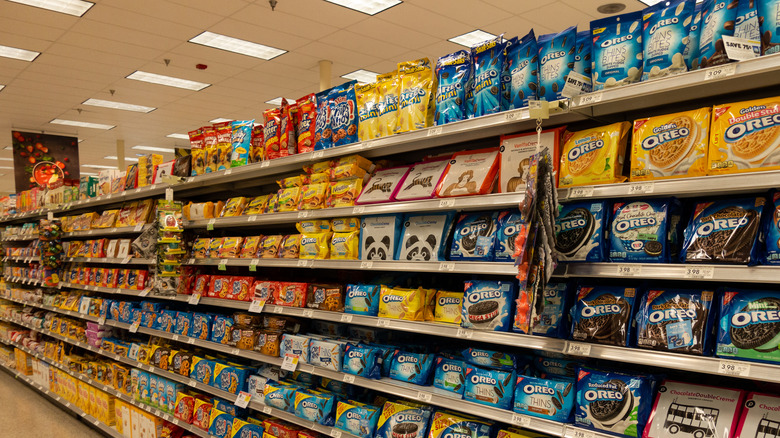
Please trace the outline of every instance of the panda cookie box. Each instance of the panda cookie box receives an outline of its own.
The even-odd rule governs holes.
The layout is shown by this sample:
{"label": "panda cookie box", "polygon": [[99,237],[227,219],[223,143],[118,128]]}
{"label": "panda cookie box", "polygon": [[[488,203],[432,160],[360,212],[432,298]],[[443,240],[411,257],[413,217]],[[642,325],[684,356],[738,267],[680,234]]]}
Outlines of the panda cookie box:
{"label": "panda cookie box", "polygon": [[443,253],[453,220],[454,212],[430,215],[424,214],[410,214],[405,216],[402,238],[396,253],[396,260],[407,261],[443,261]]}

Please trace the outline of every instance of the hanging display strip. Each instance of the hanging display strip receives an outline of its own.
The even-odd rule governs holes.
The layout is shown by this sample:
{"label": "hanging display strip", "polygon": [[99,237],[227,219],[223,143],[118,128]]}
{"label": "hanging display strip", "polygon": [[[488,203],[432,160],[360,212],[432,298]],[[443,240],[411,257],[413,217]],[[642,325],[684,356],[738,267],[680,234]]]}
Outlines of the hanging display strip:
{"label": "hanging display strip", "polygon": [[554,273],[554,277],[569,278],[605,278],[628,277],[639,279],[704,281],[750,283],[775,283],[780,275],[780,266],[761,266],[721,265],[667,264],[610,263],[609,263],[571,263],[560,265]]}
{"label": "hanging display strip", "polygon": [[96,229],[61,233],[63,238],[89,236],[100,236],[118,234],[138,234],[153,226],[151,225],[137,225],[135,226],[120,227]]}
{"label": "hanging display strip", "polygon": [[155,260],[151,258],[136,258],[132,257],[124,258],[110,258],[88,257],[70,257],[64,259],[64,262],[91,263],[120,264],[145,265],[150,265],[155,264]]}

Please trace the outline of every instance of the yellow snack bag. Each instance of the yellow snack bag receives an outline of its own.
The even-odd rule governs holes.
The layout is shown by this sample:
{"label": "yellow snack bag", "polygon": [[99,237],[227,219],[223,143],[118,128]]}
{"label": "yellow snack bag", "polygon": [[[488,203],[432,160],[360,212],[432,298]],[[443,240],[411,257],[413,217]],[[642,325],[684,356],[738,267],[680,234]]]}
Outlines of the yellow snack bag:
{"label": "yellow snack bag", "polygon": [[322,162],[314,163],[310,165],[303,165],[303,169],[307,174],[311,174],[325,172],[329,172],[330,168],[334,166],[335,163],[332,161],[324,161]]}
{"label": "yellow snack bag", "polygon": [[210,248],[210,238],[197,238],[193,244],[192,249],[192,254],[194,258],[205,258]]}
{"label": "yellow snack bag", "polygon": [[635,181],[701,176],[707,175],[707,153],[709,133],[710,107],[701,109],[634,120],[631,154],[631,167],[629,179]]}
{"label": "yellow snack bag", "polygon": [[459,292],[441,291],[442,290],[436,292],[434,315],[434,321],[447,323],[460,324],[462,311],[462,303],[464,292]]}
{"label": "yellow snack bag", "polygon": [[336,207],[353,206],[356,199],[360,193],[363,184],[363,180],[359,178],[334,182],[330,182],[330,195],[328,199],[328,207]]}
{"label": "yellow snack bag", "polygon": [[425,289],[426,298],[425,299],[424,317],[425,321],[434,321],[434,315],[437,289]]}
{"label": "yellow snack bag", "polygon": [[333,168],[331,172],[331,181],[337,181],[346,179],[357,178],[361,178],[365,179],[367,174],[366,170],[362,169],[357,163],[351,163],[347,164],[343,164]]}
{"label": "yellow snack bag", "polygon": [[307,210],[320,209],[325,207],[325,203],[328,197],[329,183],[320,183],[318,184],[312,184],[306,185],[301,188],[301,195],[298,207],[299,210]]}
{"label": "yellow snack bag", "polygon": [[414,321],[424,321],[425,294],[425,290],[421,288],[415,289],[392,288],[382,285],[380,291],[380,296],[378,316],[380,317],[409,320]]}
{"label": "yellow snack bag", "polygon": [[244,197],[235,197],[227,200],[224,207],[220,213],[220,217],[233,217],[241,215],[247,203],[247,199]]}
{"label": "yellow snack bag", "polygon": [[342,233],[348,232],[359,231],[361,223],[359,217],[347,217],[343,218],[335,218],[331,220],[331,228],[333,232]]}
{"label": "yellow snack bag", "polygon": [[422,58],[417,60],[400,63],[398,67],[400,78],[400,90],[398,102],[397,133],[410,131],[431,126],[433,122],[433,100],[431,96],[434,85],[434,77],[429,58]]}
{"label": "yellow snack bag", "polygon": [[330,220],[324,219],[320,219],[318,220],[310,220],[298,222],[296,223],[296,227],[300,233],[307,234],[313,234],[327,232],[331,231],[331,224]]}
{"label": "yellow snack bag", "polygon": [[358,131],[358,136],[360,141],[364,141],[380,137],[379,122],[379,114],[377,84],[375,83],[362,85],[356,84],[355,89],[359,120]]}
{"label": "yellow snack bag", "polygon": [[614,124],[566,134],[560,162],[559,187],[614,183],[626,181],[622,171],[627,139],[631,126],[630,122],[620,122]]}
{"label": "yellow snack bag", "polygon": [[220,251],[222,247],[223,238],[219,237],[219,238],[215,237],[210,239],[209,246],[209,258],[219,258]]}
{"label": "yellow snack bag", "polygon": [[318,172],[320,173],[315,173],[310,175],[309,180],[309,184],[312,184],[327,183],[331,182],[331,173],[329,172]]}
{"label": "yellow snack bag", "polygon": [[262,238],[262,236],[248,236],[244,238],[244,243],[239,254],[239,258],[255,258]]}
{"label": "yellow snack bag", "polygon": [[290,188],[280,189],[278,193],[278,202],[276,210],[278,212],[282,212],[295,211],[297,208],[300,196],[301,188],[299,187],[292,187]]}
{"label": "yellow snack bag", "polygon": [[301,234],[294,234],[292,235],[288,235],[283,237],[279,250],[279,258],[290,258],[295,259],[299,258],[299,254],[301,238]]}
{"label": "yellow snack bag", "polygon": [[279,235],[269,235],[261,238],[259,246],[258,254],[258,258],[277,258],[281,242],[283,240],[283,236]]}
{"label": "yellow snack bag", "polygon": [[359,242],[359,231],[351,231],[353,232],[339,233],[334,233],[331,240],[330,247],[330,259],[351,260],[358,260]]}
{"label": "yellow snack bag", "polygon": [[219,255],[219,258],[236,258],[239,256],[243,242],[244,238],[239,236],[237,237],[224,237],[222,243]]}
{"label": "yellow snack bag", "polygon": [[378,125],[380,138],[394,134],[396,129],[399,94],[399,79],[397,70],[377,76],[378,110],[379,125]]}
{"label": "yellow snack bag", "polygon": [[305,234],[301,235],[300,243],[299,258],[302,259],[328,259],[329,257],[330,242],[332,233],[328,232],[327,233]]}
{"label": "yellow snack bag", "polygon": [[711,133],[710,137],[708,174],[713,175],[780,169],[780,108],[780,97],[771,97],[762,99],[713,106]]}
{"label": "yellow snack bag", "polygon": [[244,210],[244,215],[255,215],[264,213],[269,200],[272,195],[262,195],[253,198],[248,202],[246,207]]}
{"label": "yellow snack bag", "polygon": [[307,175],[299,175],[291,177],[285,178],[276,182],[281,188],[285,188],[300,187],[307,183]]}

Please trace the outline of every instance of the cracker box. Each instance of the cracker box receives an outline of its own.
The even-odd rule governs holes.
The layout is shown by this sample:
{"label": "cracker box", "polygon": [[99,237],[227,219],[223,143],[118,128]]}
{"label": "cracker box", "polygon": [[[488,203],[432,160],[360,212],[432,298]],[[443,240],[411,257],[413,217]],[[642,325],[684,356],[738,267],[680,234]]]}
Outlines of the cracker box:
{"label": "cracker box", "polygon": [[711,135],[709,147],[709,175],[716,175],[733,173],[780,169],[780,96],[763,99],[713,106]]}
{"label": "cracker box", "polygon": [[631,126],[629,122],[622,122],[614,124],[566,134],[560,160],[559,187],[614,183],[625,181],[622,171],[628,134]]}

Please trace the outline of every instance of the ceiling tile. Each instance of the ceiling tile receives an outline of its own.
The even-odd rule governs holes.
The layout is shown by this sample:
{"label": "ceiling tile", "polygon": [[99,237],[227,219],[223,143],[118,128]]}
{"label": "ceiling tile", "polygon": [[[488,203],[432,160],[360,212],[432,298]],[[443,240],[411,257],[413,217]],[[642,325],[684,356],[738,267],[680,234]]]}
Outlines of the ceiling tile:
{"label": "ceiling tile", "polygon": [[558,23],[552,32],[559,32],[571,26],[577,26],[582,30],[589,29],[589,24],[593,17],[583,15],[583,13],[567,5],[560,1],[558,1],[525,13],[522,16],[532,22],[539,23]]}
{"label": "ceiling tile", "polygon": [[410,2],[416,5],[427,10],[429,15],[440,15],[460,22],[476,28],[493,22],[497,17],[505,14],[505,11],[489,4],[482,2],[476,2],[472,0],[417,0]]}
{"label": "ceiling tile", "polygon": [[323,23],[309,18],[294,15],[286,11],[286,7],[277,7],[277,11],[271,11],[266,2],[249,5],[238,14],[234,15],[236,19],[285,34],[291,34],[308,39],[315,40],[339,30],[340,28],[329,23]]}
{"label": "ceiling tile", "polygon": [[408,49],[415,48],[428,44],[432,44],[442,38],[435,37],[417,30],[384,20],[381,14],[360,22],[350,27],[350,31],[375,39],[382,39]]}
{"label": "ceiling tile", "polygon": [[532,2],[530,1],[518,1],[496,0],[483,0],[484,2],[505,10],[515,15],[519,15],[534,9],[541,7],[545,5],[554,3],[554,0],[537,0]]}
{"label": "ceiling tile", "polygon": [[189,26],[171,22],[148,15],[148,11],[144,13],[128,11],[102,4],[98,4],[85,15],[83,19],[96,21],[121,27],[129,27],[141,31],[164,36],[185,40],[193,37],[199,33],[202,29],[193,25]]}
{"label": "ceiling tile", "polygon": [[427,34],[444,39],[449,38],[474,30],[474,26],[463,23],[443,16],[438,13],[432,13],[425,9],[408,3],[404,3],[400,5],[383,12],[378,16],[389,22],[414,29]]}

